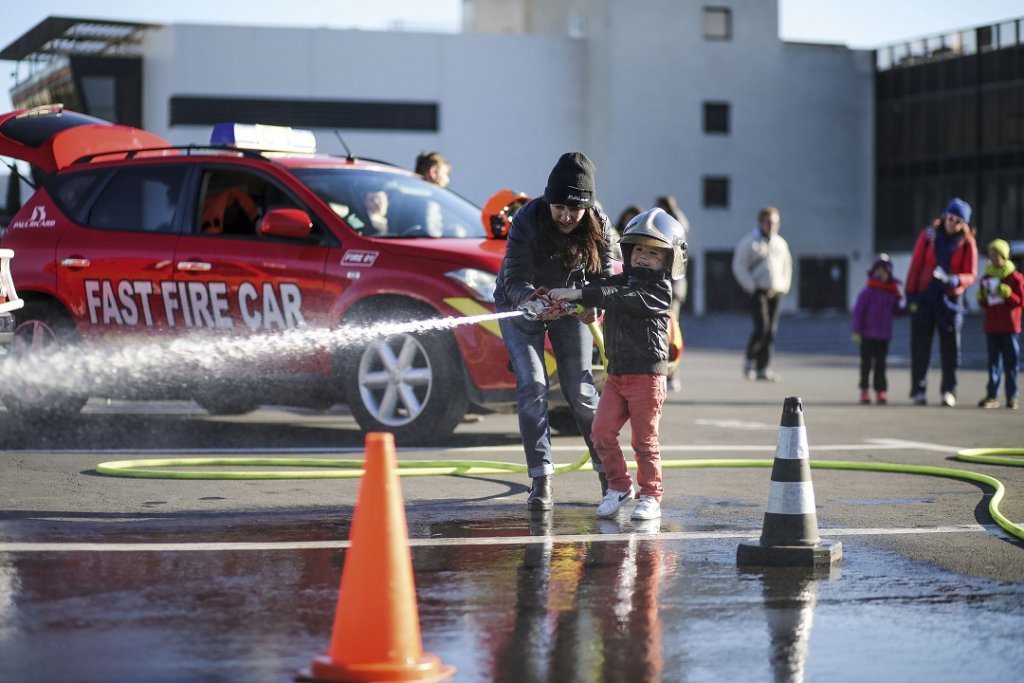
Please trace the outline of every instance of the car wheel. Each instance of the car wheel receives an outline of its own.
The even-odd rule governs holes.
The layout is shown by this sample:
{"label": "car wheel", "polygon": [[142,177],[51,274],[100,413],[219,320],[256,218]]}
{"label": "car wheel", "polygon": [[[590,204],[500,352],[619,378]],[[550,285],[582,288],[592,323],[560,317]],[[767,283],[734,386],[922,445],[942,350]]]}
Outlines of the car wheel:
{"label": "car wheel", "polygon": [[[44,304],[36,304],[25,308],[19,315],[9,356],[5,362],[16,367],[20,359],[49,355],[72,348],[78,344],[79,338],[73,322],[67,314],[53,306]],[[2,400],[7,409],[18,418],[24,420],[52,419],[72,416],[80,412],[89,398],[82,388],[82,392],[46,387],[32,382],[27,376],[25,382],[7,380],[4,386]]]}
{"label": "car wheel", "polygon": [[399,443],[420,444],[449,437],[466,412],[468,401],[457,346],[450,334],[443,332],[430,332],[425,334],[400,334],[371,341],[359,352],[349,356],[343,379],[350,410],[363,431],[392,432]]}

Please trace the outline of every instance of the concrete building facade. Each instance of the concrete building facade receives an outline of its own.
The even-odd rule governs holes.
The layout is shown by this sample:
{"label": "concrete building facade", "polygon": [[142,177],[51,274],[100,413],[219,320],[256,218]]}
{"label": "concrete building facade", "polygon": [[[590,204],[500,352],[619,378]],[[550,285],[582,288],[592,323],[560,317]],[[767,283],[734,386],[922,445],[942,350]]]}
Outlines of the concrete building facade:
{"label": "concrete building facade", "polygon": [[[503,187],[539,195],[555,160],[564,150],[584,150],[597,164],[598,198],[612,220],[630,202],[651,206],[658,195],[674,194],[691,222],[691,306],[696,314],[743,305],[727,266],[734,244],[755,225],[756,212],[768,203],[781,209],[783,233],[792,247],[796,267],[793,291],[784,304],[787,310],[846,309],[857,293],[873,254],[873,53],[839,46],[785,43],[779,39],[777,3],[760,0],[716,0],[715,5],[680,0],[465,0],[465,30],[448,34],[184,24],[146,26],[135,48],[141,63],[141,125],[177,144],[203,142],[226,113],[239,122],[285,123],[314,128],[321,151],[345,153],[338,133],[353,153],[411,167],[417,152],[440,149],[453,162],[452,188],[478,204]],[[262,111],[276,120],[258,120]]]}

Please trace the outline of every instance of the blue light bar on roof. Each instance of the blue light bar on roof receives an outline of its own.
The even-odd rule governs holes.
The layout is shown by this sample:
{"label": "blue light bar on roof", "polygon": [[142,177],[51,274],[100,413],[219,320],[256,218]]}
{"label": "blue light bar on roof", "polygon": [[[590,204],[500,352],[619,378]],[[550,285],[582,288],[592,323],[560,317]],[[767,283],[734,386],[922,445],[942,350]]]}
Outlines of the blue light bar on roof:
{"label": "blue light bar on roof", "polygon": [[303,154],[316,154],[316,141],[313,131],[282,126],[255,124],[219,123],[214,126],[210,140],[210,145],[225,145],[245,149]]}

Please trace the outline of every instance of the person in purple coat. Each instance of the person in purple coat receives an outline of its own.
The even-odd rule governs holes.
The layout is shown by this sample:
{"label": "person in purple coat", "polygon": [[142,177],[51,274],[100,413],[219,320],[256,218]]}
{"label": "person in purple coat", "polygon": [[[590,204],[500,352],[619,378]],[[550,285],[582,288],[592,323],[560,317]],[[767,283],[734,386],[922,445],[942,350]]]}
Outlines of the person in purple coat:
{"label": "person in purple coat", "polygon": [[874,372],[873,387],[876,393],[876,404],[887,403],[887,392],[886,363],[889,345],[892,337],[893,318],[902,313],[899,280],[893,277],[893,267],[887,255],[881,254],[868,272],[868,282],[858,295],[852,314],[852,339],[860,348],[860,403],[867,404],[871,403],[869,390],[872,368]]}

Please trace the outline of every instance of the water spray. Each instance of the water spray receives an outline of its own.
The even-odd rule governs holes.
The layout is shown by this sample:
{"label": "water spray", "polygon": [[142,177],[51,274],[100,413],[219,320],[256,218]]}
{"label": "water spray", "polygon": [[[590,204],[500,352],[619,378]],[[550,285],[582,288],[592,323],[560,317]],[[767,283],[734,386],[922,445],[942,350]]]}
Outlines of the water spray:
{"label": "water spray", "polygon": [[296,328],[279,332],[227,337],[222,334],[198,333],[168,341],[131,339],[81,343],[66,347],[29,353],[14,353],[4,364],[4,390],[15,394],[27,391],[77,393],[99,393],[103,388],[152,381],[179,379],[183,377],[218,377],[233,365],[305,354],[315,351],[329,352],[365,345],[375,340],[401,334],[421,334],[523,315],[519,310],[462,317],[454,317],[336,328]]}

